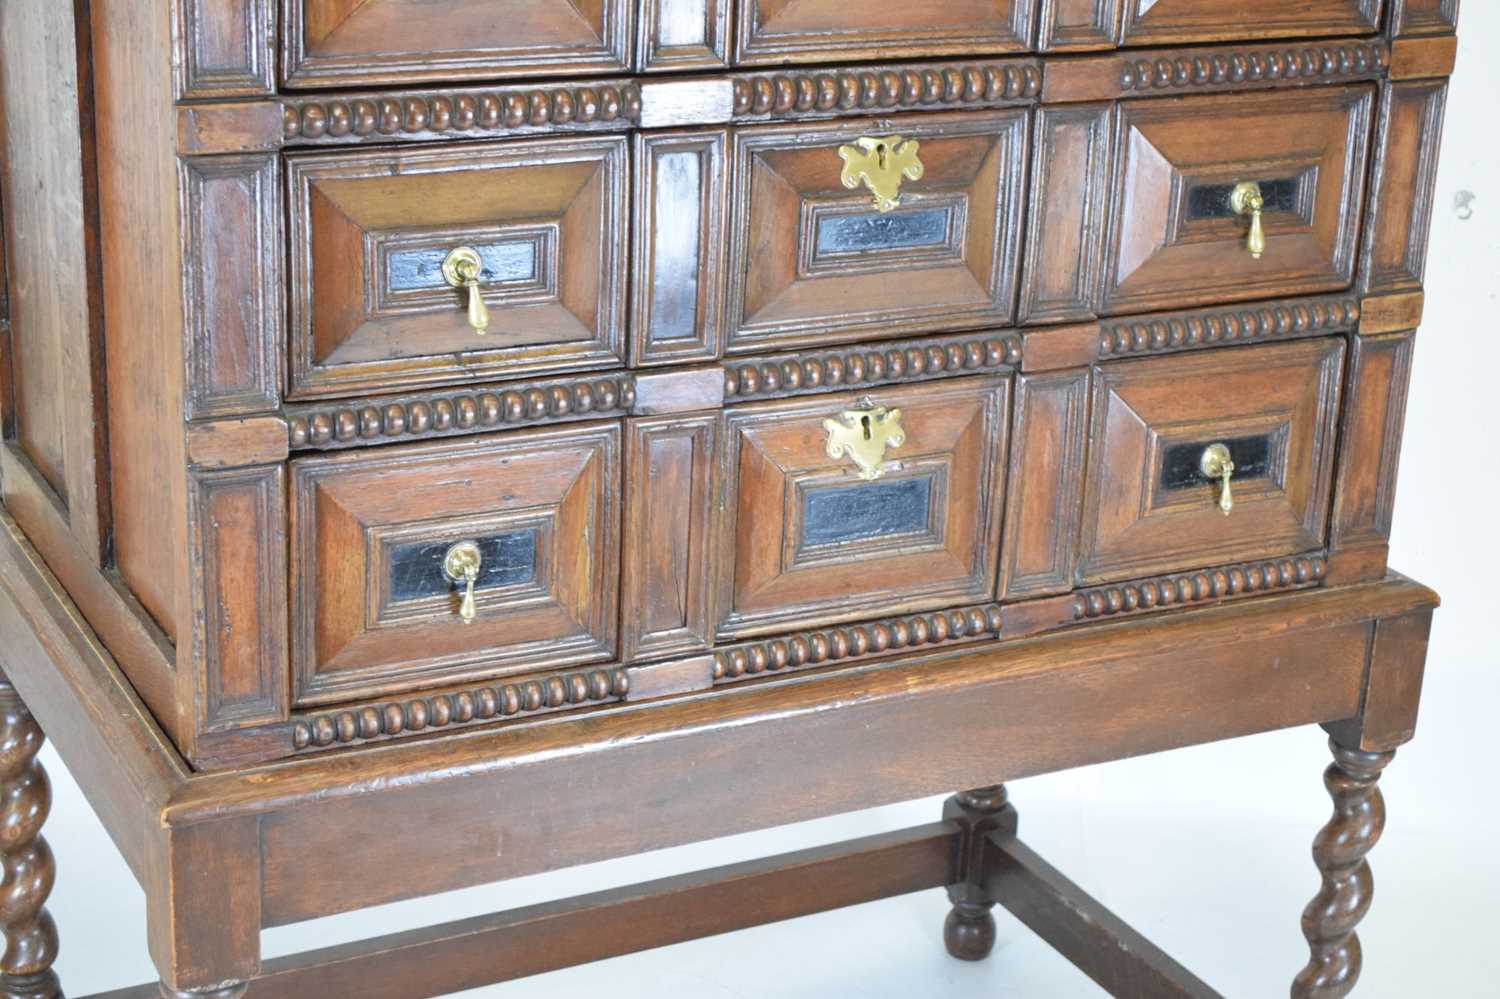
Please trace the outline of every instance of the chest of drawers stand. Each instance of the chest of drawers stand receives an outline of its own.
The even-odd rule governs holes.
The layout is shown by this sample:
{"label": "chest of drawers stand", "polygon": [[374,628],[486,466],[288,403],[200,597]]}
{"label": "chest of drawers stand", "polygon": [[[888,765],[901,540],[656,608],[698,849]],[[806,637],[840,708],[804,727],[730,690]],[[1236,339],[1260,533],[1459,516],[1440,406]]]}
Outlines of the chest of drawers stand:
{"label": "chest of drawers stand", "polygon": [[[953,903],[942,937],[954,958],[985,958],[1001,904],[1113,996],[1217,995],[1022,844],[1005,780],[1304,724],[1328,730],[1333,816],[1315,839],[1296,999],[1330,999],[1354,989],[1384,807],[1377,779],[1414,730],[1435,594],[1386,565],[1458,0],[990,0],[882,5],[764,0],[7,0],[0,8],[0,288],[0,999],[58,998],[44,731],[146,892],[144,939],[161,979],[123,997],[430,997],[861,902],[943,887]],[[955,790],[929,825],[275,960],[261,958],[263,928]]]}

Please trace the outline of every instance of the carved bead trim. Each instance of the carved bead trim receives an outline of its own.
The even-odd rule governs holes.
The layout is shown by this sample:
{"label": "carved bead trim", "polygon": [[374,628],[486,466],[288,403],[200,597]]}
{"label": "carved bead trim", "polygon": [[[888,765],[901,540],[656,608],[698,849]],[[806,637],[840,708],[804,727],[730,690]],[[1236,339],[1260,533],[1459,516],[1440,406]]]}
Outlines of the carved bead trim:
{"label": "carved bead trim", "polygon": [[1327,559],[1322,553],[1298,557],[1255,562],[1169,575],[1080,591],[1074,595],[1073,618],[1080,621],[1173,607],[1196,605],[1225,598],[1319,586],[1326,575]]}
{"label": "carved bead trim", "polygon": [[333,98],[286,99],[283,103],[283,130],[285,141],[354,141],[473,132],[486,134],[530,128],[592,125],[611,122],[632,123],[639,119],[641,104],[640,89],[636,83],[601,83],[588,85],[547,85],[526,89],[411,93]]}
{"label": "carved bead trim", "polygon": [[724,648],[714,653],[713,678],[715,683],[733,682],[767,673],[778,673],[891,652],[993,637],[1001,633],[1003,622],[1001,607],[995,603],[954,610],[901,616],[869,622],[829,627]]}
{"label": "carved bead trim", "polygon": [[1145,91],[1280,81],[1318,81],[1374,75],[1384,72],[1390,59],[1387,48],[1381,43],[1343,43],[1300,47],[1272,47],[1122,60],[1120,84],[1123,91]]}
{"label": "carved bead trim", "polygon": [[482,432],[492,429],[622,414],[634,407],[636,392],[632,375],[530,383],[389,399],[371,399],[340,404],[286,407],[290,446],[294,449],[329,449],[409,438],[416,439]]}
{"label": "carved bead trim", "polygon": [[903,110],[984,106],[1034,99],[1040,94],[1042,81],[1041,65],[1034,61],[1011,61],[894,69],[865,68],[795,71],[739,76],[733,80],[734,113],[736,117],[769,116],[800,113],[829,114],[881,110]]}
{"label": "carved bead trim", "polygon": [[297,750],[363,742],[492,720],[540,714],[585,705],[620,701],[629,691],[628,675],[622,668],[562,674],[523,681],[474,687],[453,692],[372,704],[294,718],[292,726],[293,745]]}
{"label": "carved bead trim", "polygon": [[728,363],[724,367],[726,399],[788,396],[840,388],[850,388],[896,383],[926,377],[963,375],[1020,364],[1022,340],[1018,334],[887,342],[888,343],[822,352],[802,352]]}
{"label": "carved bead trim", "polygon": [[1359,301],[1351,296],[1290,301],[1274,304],[1235,306],[1163,315],[1102,321],[1100,325],[1099,356],[1103,358],[1200,348],[1347,331],[1357,327],[1360,315]]}

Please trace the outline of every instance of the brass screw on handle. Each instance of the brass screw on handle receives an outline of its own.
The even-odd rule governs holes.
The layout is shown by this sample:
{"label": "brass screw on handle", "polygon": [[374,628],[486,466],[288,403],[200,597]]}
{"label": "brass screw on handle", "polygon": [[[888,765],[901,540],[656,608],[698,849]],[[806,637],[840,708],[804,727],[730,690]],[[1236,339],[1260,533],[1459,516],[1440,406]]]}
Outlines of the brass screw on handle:
{"label": "brass screw on handle", "polygon": [[475,596],[475,587],[482,564],[481,552],[476,542],[466,541],[454,545],[446,553],[443,564],[444,573],[452,582],[465,586],[465,592],[460,610],[460,617],[465,624],[473,623],[477,615]]}
{"label": "brass screw on handle", "polygon": [[1214,443],[1205,449],[1200,459],[1200,471],[1207,478],[1220,481],[1219,509],[1227,516],[1233,511],[1233,500],[1231,480],[1235,467],[1228,447],[1221,443]]}
{"label": "brass screw on handle", "polygon": [[1246,247],[1254,259],[1260,260],[1266,247],[1262,216],[1264,209],[1264,197],[1259,185],[1254,182],[1240,182],[1231,192],[1230,207],[1237,215],[1250,217],[1250,228],[1246,243]]}
{"label": "brass screw on handle", "polygon": [[442,267],[443,276],[450,286],[466,290],[468,323],[477,334],[483,335],[488,332],[490,317],[481,292],[480,279],[483,273],[483,263],[477,251],[470,247],[462,246],[451,251],[444,260]]}

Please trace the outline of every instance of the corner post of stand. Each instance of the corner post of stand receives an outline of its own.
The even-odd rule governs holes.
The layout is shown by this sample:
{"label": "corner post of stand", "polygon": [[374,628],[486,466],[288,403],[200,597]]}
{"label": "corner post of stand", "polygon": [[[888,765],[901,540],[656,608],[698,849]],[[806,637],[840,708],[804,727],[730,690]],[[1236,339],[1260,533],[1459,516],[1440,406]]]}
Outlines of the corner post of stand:
{"label": "corner post of stand", "polygon": [[947,889],[953,905],[944,925],[944,941],[949,954],[961,960],[978,961],[988,956],[995,942],[996,924],[991,910],[997,901],[986,888],[987,838],[993,833],[1014,837],[1018,828],[1018,815],[1003,784],[958,793],[944,803],[944,819],[957,825],[961,832],[953,882]]}

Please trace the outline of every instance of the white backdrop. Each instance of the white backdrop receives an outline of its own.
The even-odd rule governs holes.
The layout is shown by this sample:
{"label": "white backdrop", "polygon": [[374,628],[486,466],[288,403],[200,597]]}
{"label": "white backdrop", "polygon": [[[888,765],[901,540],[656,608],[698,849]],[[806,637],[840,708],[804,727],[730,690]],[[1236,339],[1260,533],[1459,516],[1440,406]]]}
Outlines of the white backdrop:
{"label": "white backdrop", "polygon": [[[1367,957],[1361,999],[1492,996],[1500,979],[1500,950],[1491,942],[1500,866],[1493,844],[1500,814],[1489,734],[1500,691],[1493,599],[1500,464],[1493,456],[1500,391],[1500,152],[1493,124],[1500,84],[1493,47],[1500,34],[1500,3],[1465,3],[1462,46],[1450,96],[1429,266],[1426,322],[1418,340],[1392,548],[1392,565],[1438,589],[1446,601],[1435,621],[1419,734],[1385,773],[1388,832],[1372,856],[1377,885],[1375,908],[1360,929]],[[1309,855],[1311,839],[1330,811],[1320,777],[1328,758],[1321,730],[1305,728],[1084,769],[1012,784],[1026,840],[1065,872],[1229,997],[1281,997],[1306,956],[1298,916],[1319,883]],[[940,941],[947,900],[936,891],[600,963],[468,994],[500,997],[778,997],[1084,997],[1104,994],[1002,912],[995,955],[976,966],[947,959]],[[462,892],[268,932],[264,951],[271,956],[936,819],[938,798]],[[63,934],[59,971],[70,996],[155,979],[145,951],[143,896],[50,747],[43,758],[55,782],[56,804],[46,832],[59,861],[59,882],[50,905]]]}

